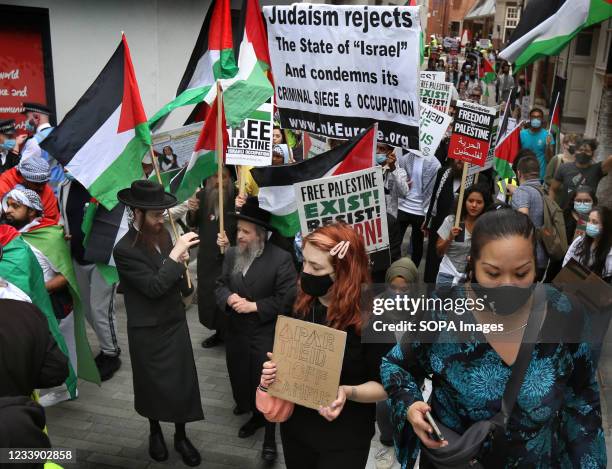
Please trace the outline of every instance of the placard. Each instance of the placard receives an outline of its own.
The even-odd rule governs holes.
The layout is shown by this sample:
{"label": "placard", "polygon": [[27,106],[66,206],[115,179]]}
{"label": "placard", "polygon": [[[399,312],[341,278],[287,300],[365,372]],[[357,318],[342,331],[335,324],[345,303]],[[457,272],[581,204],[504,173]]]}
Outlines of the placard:
{"label": "placard", "polygon": [[491,135],[491,139],[489,143],[489,147],[487,155],[485,162],[483,166],[473,164],[469,164],[468,175],[469,176],[485,171],[493,167],[494,163],[495,154],[495,144],[497,140],[497,135],[499,123],[499,119],[494,119],[493,127]]}
{"label": "placard", "polygon": [[325,152],[328,150],[326,138],[315,134],[311,134],[307,132],[304,132],[303,135],[305,159],[309,159],[320,154]]}
{"label": "placard", "polygon": [[227,165],[268,166],[272,163],[272,103],[265,103],[256,111],[243,121],[239,127],[233,128],[228,126],[229,141],[225,161]]}
{"label": "placard", "polygon": [[420,74],[420,79],[422,80],[426,80],[438,82],[445,82],[446,80],[446,73],[442,71],[421,71]]}
{"label": "placard", "polygon": [[302,182],[294,185],[301,230],[303,236],[313,231],[319,227],[335,221],[342,221],[352,226],[363,238],[367,252],[372,252],[388,248],[389,242],[382,170],[380,166],[344,174]]}
{"label": "placard", "polygon": [[426,104],[421,103],[420,116],[420,138],[421,154],[424,156],[434,155],[451,122],[451,117],[447,114],[441,112]]}
{"label": "placard", "polygon": [[301,130],[340,139],[348,139],[357,135],[375,122],[379,123],[377,141],[407,148],[418,149],[419,116],[418,91],[420,36],[421,28],[418,8],[405,6],[337,5],[295,3],[287,6],[268,6],[263,8],[268,31],[268,41],[274,77],[276,98],[280,113],[281,127]]}
{"label": "placard", "polygon": [[177,161],[179,168],[187,165],[190,160],[203,125],[202,121],[171,130],[153,134],[152,139],[153,147],[155,154],[159,156],[164,154],[164,147],[170,147],[171,153],[177,156]]}
{"label": "placard", "polygon": [[496,114],[495,108],[487,107],[474,103],[466,101],[457,101],[457,105],[449,147],[448,156],[454,159],[460,160],[480,166],[484,166],[489,150],[493,125]]}
{"label": "placard", "polygon": [[306,321],[299,320],[280,315],[276,324],[273,351],[273,359],[277,367],[275,382],[268,389],[270,395],[287,400],[306,407],[318,410],[320,406],[329,406],[337,397],[346,341],[346,332]]}
{"label": "placard", "polygon": [[420,96],[421,102],[426,104],[444,113],[448,113],[451,97],[453,87],[452,83],[441,81],[443,82],[420,79]]}

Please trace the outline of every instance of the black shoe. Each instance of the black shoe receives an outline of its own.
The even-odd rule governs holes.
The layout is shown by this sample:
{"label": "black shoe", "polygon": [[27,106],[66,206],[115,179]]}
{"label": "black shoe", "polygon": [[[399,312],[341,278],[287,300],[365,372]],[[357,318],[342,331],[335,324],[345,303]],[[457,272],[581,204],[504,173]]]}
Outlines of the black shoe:
{"label": "black shoe", "polygon": [[174,447],[176,451],[180,454],[185,465],[193,467],[199,466],[201,462],[201,457],[198,451],[187,438],[177,439],[175,434],[174,443]]}
{"label": "black shoe", "polygon": [[221,337],[218,332],[204,340],[200,345],[204,348],[210,348],[214,347],[223,343],[223,339]]}
{"label": "black shoe", "polygon": [[121,366],[121,359],[117,356],[111,356],[104,354],[101,352],[95,359],[96,364],[101,378],[101,381],[105,381],[111,379],[115,373],[115,372],[119,370]]}
{"label": "black shoe", "polygon": [[160,462],[164,461],[168,459],[168,453],[166,445],[164,440],[163,433],[159,432],[159,433],[150,434],[149,439],[149,454],[152,459],[156,461]]}
{"label": "black shoe", "polygon": [[255,434],[258,429],[264,427],[266,422],[265,419],[258,416],[256,417],[254,416],[245,424],[240,428],[238,435],[239,438],[247,438]]}
{"label": "black shoe", "polygon": [[276,444],[273,443],[271,444],[264,443],[262,450],[261,457],[262,459],[268,463],[273,463],[277,458],[277,453]]}
{"label": "black shoe", "polygon": [[237,416],[242,415],[247,413],[249,411],[243,410],[237,405],[233,408],[233,414]]}

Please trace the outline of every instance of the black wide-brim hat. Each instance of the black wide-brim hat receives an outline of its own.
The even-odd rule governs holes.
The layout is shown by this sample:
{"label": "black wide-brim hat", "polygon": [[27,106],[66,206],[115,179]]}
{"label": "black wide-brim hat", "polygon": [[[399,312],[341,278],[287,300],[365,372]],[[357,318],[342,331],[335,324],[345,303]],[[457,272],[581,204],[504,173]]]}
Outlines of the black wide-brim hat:
{"label": "black wide-brim hat", "polygon": [[147,180],[137,180],[132,183],[130,188],[123,189],[117,193],[117,197],[121,202],[130,207],[148,210],[158,210],[167,209],[177,205],[177,200],[175,196],[164,191],[164,187],[155,182]]}
{"label": "black wide-brim hat", "polygon": [[242,220],[250,222],[260,226],[269,231],[275,231],[275,228],[270,223],[271,213],[259,207],[259,205],[257,197],[249,197],[239,212],[228,214],[238,220]]}

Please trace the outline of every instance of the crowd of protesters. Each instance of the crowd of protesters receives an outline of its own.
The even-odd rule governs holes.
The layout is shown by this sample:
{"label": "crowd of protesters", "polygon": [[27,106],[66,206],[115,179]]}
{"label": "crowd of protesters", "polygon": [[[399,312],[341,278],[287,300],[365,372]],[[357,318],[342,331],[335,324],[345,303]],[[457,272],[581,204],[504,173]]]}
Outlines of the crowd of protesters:
{"label": "crowd of protesters", "polygon": [[[500,186],[492,168],[469,180],[459,201],[463,163],[447,158],[448,135],[431,157],[378,143],[374,163],[382,167],[390,244],[384,268],[373,267],[360,236],[348,225],[336,223],[287,239],[274,230],[271,214],[258,206],[258,186],[244,167],[236,174],[228,169],[203,181],[199,190],[182,205],[159,184],[143,178],[117,194],[127,209],[129,229],[113,250],[119,281],[109,281],[100,265],[87,259],[84,250],[86,213],[93,201],[87,190],[38,145],[51,132],[49,107],[36,103],[23,103],[30,137],[17,136],[14,120],[0,121],[0,357],[17,357],[0,363],[0,420],[30,433],[23,439],[0,432],[0,447],[50,447],[54,432],[44,433],[44,407],[79,398],[67,383],[84,368],[76,352],[74,308],[81,308],[98,341],[94,367],[102,386],[121,366],[116,309],[117,295],[125,306],[135,410],[149,421],[149,455],[155,461],[165,461],[169,455],[159,421],[175,424],[174,447],[188,467],[201,464],[200,451],[190,442],[185,424],[205,418],[186,316],[187,298],[195,294],[200,324],[214,332],[200,344],[205,348],[224,346],[236,415],[249,414],[237,437],[247,438],[264,429],[261,457],[270,464],[277,459],[276,426],[278,422],[287,468],[365,467],[377,423],[383,448],[376,456],[377,468],[390,468],[397,458],[402,467],[438,467],[434,462],[448,442],[436,439],[428,413],[448,432],[462,434],[480,422],[497,418],[514,362],[528,360],[520,393],[492,447],[479,454],[486,467],[607,467],[597,374],[598,351],[591,341],[538,343],[526,359],[521,353],[526,335],[572,318],[575,329],[589,320],[588,307],[548,283],[540,294],[535,282],[550,281],[570,262],[578,263],[605,283],[612,284],[612,210],[597,203],[597,185],[612,170],[612,155],[596,162],[597,141],[569,133],[562,136],[558,155],[541,109],[532,107],[520,135],[521,150],[513,165],[517,178]],[[282,401],[266,393],[276,379],[277,365],[272,354],[275,323],[280,313],[347,332],[337,399],[317,411]],[[476,324],[504,321],[509,335],[481,334],[464,341],[450,342],[435,336],[430,342],[410,333],[371,341],[362,340],[371,326],[371,309],[363,299],[376,296],[371,281],[385,285],[384,295],[413,295],[416,283],[428,283],[430,295],[467,299],[495,298],[484,311],[467,313],[464,319]],[[480,103],[485,85],[479,78],[477,57],[495,58],[476,50],[463,64],[432,56],[428,68],[446,72],[461,98]],[[274,127],[272,165],[298,164],[305,159],[300,133]],[[505,103],[516,84],[507,63],[499,63],[494,100]],[[157,165],[168,171],[178,169],[177,155],[166,145],[156,161],[142,161],[145,174]],[[169,215],[184,227],[184,235],[173,236],[166,228]],[[197,276],[189,277],[186,267],[192,257],[197,260]],[[546,229],[559,235],[555,250],[547,243]],[[539,328],[532,325],[540,308],[547,310]],[[435,320],[448,320],[449,311],[429,312]],[[222,191],[224,214],[219,213],[218,192]],[[20,282],[8,275],[20,267]],[[67,256],[56,253],[62,242]],[[17,243],[21,258],[11,254]],[[342,143],[329,139],[329,148]],[[188,254],[197,245],[197,257]]]}

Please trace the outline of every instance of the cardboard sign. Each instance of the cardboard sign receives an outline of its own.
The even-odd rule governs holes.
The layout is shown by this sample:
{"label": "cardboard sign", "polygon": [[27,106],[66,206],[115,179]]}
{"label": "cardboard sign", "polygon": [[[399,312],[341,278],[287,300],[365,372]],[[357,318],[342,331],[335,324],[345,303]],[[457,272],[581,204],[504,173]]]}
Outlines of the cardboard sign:
{"label": "cardboard sign", "polygon": [[420,96],[421,102],[434,108],[443,113],[447,113],[450,104],[453,86],[452,83],[441,81],[424,80],[420,79]]}
{"label": "cardboard sign", "polygon": [[406,6],[338,5],[295,3],[291,5],[265,6],[263,10],[268,32],[268,41],[281,127],[300,130],[340,139],[350,139],[378,121],[378,138],[380,142],[409,149],[418,149],[419,127],[418,85],[420,38],[421,30],[419,8]]}
{"label": "cardboard sign", "polygon": [[434,155],[451,121],[451,117],[447,114],[441,112],[426,104],[422,103],[420,113],[421,117],[420,122],[420,138],[421,154],[424,156]]}
{"label": "cardboard sign", "polygon": [[458,101],[449,148],[448,156],[454,159],[460,160],[480,166],[484,166],[489,150],[491,140],[493,125],[496,114],[495,108],[487,107],[466,101]]}
{"label": "cardboard sign", "polygon": [[342,221],[352,226],[363,238],[367,252],[372,252],[385,249],[389,246],[389,241],[383,180],[381,167],[376,167],[335,176],[307,181],[294,185],[301,230],[303,236],[313,231],[319,227],[335,221]]}
{"label": "cardboard sign", "polygon": [[273,359],[277,366],[277,371],[275,380],[268,390],[269,394],[318,411],[320,406],[329,406],[337,397],[346,341],[346,332],[309,322],[295,319],[284,316],[278,316],[276,325],[273,352]]}
{"label": "cardboard sign", "polygon": [[226,154],[226,165],[268,166],[272,164],[272,104],[266,102],[256,111],[243,121],[239,127],[233,128],[228,126],[229,141]]}

